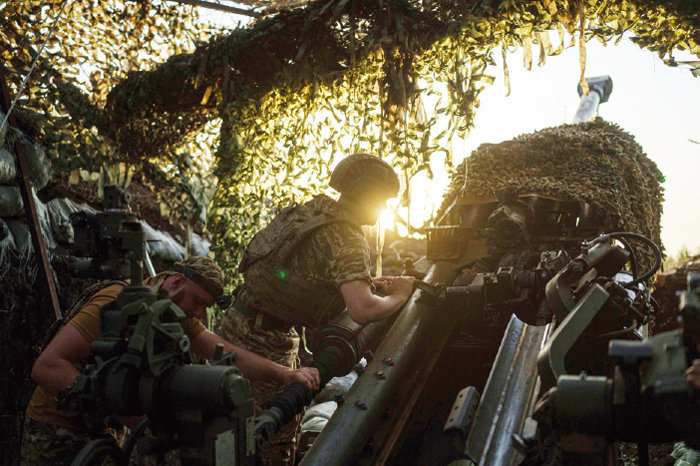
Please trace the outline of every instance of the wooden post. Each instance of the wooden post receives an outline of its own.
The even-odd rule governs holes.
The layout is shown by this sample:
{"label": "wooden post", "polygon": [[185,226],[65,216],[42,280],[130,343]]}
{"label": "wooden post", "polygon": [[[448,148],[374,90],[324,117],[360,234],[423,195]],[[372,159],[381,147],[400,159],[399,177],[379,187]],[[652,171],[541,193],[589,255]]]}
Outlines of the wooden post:
{"label": "wooden post", "polygon": [[[37,215],[28,174],[28,169],[19,138],[15,138],[14,148],[17,157],[18,177],[18,183],[24,205],[25,212],[34,250],[41,279],[45,282],[46,286],[43,290],[50,302],[56,319],[62,318],[62,316],[51,269]],[[4,63],[0,63],[0,85],[2,92],[2,98],[0,102],[3,112],[8,113],[10,106],[9,90],[6,82],[4,70]],[[14,116],[11,112],[7,121],[10,126],[17,128]]]}

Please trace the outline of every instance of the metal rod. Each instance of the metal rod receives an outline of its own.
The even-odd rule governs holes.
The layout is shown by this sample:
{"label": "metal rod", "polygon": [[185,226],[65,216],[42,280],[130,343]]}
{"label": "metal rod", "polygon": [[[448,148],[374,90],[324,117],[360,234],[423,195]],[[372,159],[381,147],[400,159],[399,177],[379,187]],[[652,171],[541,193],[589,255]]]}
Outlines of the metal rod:
{"label": "metal rod", "polygon": [[262,13],[251,10],[244,9],[220,4],[202,0],[168,0],[178,3],[187,4],[195,6],[199,6],[219,11],[238,14],[253,17],[261,17],[264,15]]}
{"label": "metal rod", "polygon": [[[24,205],[28,225],[31,235],[33,247],[37,258],[39,272],[47,285],[44,291],[50,302],[56,319],[61,319],[62,317],[52,272],[39,222],[28,176],[29,172],[19,138],[16,137],[14,143],[18,164],[18,183]],[[0,85],[2,93],[2,109],[9,114],[9,122],[11,126],[17,128],[14,114],[9,112],[10,104],[9,91],[5,77],[5,71],[4,61],[0,65]]]}
{"label": "metal rod", "polygon": [[25,87],[26,84],[35,67],[38,60],[54,30],[63,12],[68,0],[64,0],[59,12],[38,52],[36,53],[29,70],[24,78],[14,99],[9,107],[5,106],[6,112],[5,117],[0,125],[0,133],[2,131],[8,121],[9,117]]}

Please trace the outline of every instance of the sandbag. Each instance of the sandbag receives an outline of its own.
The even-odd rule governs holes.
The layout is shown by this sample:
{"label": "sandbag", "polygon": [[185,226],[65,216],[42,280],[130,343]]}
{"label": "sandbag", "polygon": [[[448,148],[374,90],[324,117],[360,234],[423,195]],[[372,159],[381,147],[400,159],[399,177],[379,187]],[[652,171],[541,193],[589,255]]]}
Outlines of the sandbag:
{"label": "sandbag", "polygon": [[33,247],[30,232],[25,220],[21,218],[11,218],[5,220],[10,231],[11,231],[14,241],[15,249],[20,255],[25,256],[33,251]]}
{"label": "sandbag", "polygon": [[37,198],[35,194],[33,194],[35,207],[40,226],[44,239],[46,249],[51,250],[56,248],[56,242],[53,235],[50,217],[47,206]]}
{"label": "sandbag", "polygon": [[185,256],[185,247],[176,241],[169,233],[160,231],[153,229],[146,221],[141,220],[146,236],[147,246],[147,250],[151,259],[161,261],[174,262],[183,260]]}
{"label": "sandbag", "polygon": [[[22,254],[33,251],[33,247],[29,228],[24,217],[17,217],[13,218],[4,218],[14,238],[15,244],[15,249]],[[56,248],[56,243],[52,233],[50,220],[47,208],[35,195],[34,200],[37,216],[44,241],[47,250],[51,250]]]}
{"label": "sandbag", "polygon": [[[44,148],[38,143],[30,139],[21,132],[13,128],[12,130],[13,138],[8,138],[8,143],[14,144],[14,138],[18,137],[21,144],[28,171],[28,176],[33,187],[37,190],[44,188],[48,183],[51,173],[51,162],[46,156]],[[7,147],[13,147],[11,144]]]}
{"label": "sandbag", "polygon": [[[357,379],[358,375],[354,370],[344,376],[332,378],[318,394],[314,398],[314,402],[318,403],[322,403],[336,399],[336,396],[346,394]],[[363,367],[366,365],[366,361],[363,357],[359,362]]]}
{"label": "sandbag", "polygon": [[17,177],[17,171],[14,156],[6,147],[0,145],[0,184],[15,184]]}
{"label": "sandbag", "polygon": [[44,148],[36,142],[31,141],[27,137],[22,135],[19,140],[22,144],[23,153],[26,161],[28,172],[28,176],[34,188],[37,190],[43,189],[48,184],[51,173],[51,162],[46,156]]}
{"label": "sandbag", "polygon": [[0,185],[0,217],[4,218],[7,217],[14,217],[22,214],[24,210],[24,206],[20,191],[17,186],[5,185]]}
{"label": "sandbag", "polygon": [[327,423],[333,414],[337,410],[338,404],[334,401],[328,401],[319,404],[315,404],[306,409],[301,425],[302,432],[320,432]]}
{"label": "sandbag", "polygon": [[208,256],[210,249],[211,244],[209,240],[203,238],[193,231],[191,239],[191,249],[192,255],[199,256]]}
{"label": "sandbag", "polygon": [[53,232],[54,238],[57,242],[68,244],[72,244],[74,239],[74,233],[72,225],[70,221],[70,214],[80,211],[84,211],[90,213],[95,213],[97,210],[86,204],[78,204],[67,198],[55,198],[48,202],[46,206],[49,218],[51,230]]}
{"label": "sandbag", "polygon": [[13,235],[7,224],[4,220],[0,219],[0,256],[8,249],[16,249],[14,239]]}

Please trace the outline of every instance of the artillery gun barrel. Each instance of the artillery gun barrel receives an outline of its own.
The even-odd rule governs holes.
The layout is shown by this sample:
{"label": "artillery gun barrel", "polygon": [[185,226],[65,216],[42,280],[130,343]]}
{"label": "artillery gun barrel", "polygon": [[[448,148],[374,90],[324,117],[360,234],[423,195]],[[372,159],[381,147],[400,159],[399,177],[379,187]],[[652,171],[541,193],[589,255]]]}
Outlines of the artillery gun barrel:
{"label": "artillery gun barrel", "polygon": [[610,76],[600,76],[586,79],[589,89],[588,94],[584,94],[580,83],[578,86],[578,93],[581,98],[579,105],[573,120],[573,124],[587,121],[593,118],[597,113],[599,105],[608,101],[609,96],[612,91],[612,80]]}
{"label": "artillery gun barrel", "polygon": [[[346,396],[345,401],[338,409],[305,456],[302,465],[336,464],[358,464],[358,457],[372,437],[373,446],[381,446],[394,427],[402,424],[397,419],[411,402],[411,394],[421,390],[416,385],[425,380],[425,374],[430,372],[429,366],[435,355],[440,353],[460,313],[432,309],[417,301],[417,294],[413,295],[368,363],[364,373],[353,386]],[[427,282],[437,283],[445,281],[454,271],[449,263],[441,262],[432,266],[426,278]],[[382,452],[375,450],[367,453],[370,457]]]}

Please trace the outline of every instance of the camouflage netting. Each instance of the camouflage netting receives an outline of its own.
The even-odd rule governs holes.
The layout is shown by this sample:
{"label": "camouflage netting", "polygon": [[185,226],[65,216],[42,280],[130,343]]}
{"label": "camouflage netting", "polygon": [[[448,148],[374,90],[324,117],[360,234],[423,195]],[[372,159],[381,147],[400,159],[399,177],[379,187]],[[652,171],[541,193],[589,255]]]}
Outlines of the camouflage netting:
{"label": "camouflage netting", "polygon": [[[404,185],[417,173],[430,170],[431,156],[440,155],[451,169],[452,147],[459,145],[473,124],[481,90],[496,78],[487,74],[494,55],[522,49],[524,67],[542,64],[568,47],[578,46],[583,77],[586,41],[616,42],[624,34],[641,47],[653,51],[671,66],[685,65],[700,75],[696,62],[678,63],[672,54],[678,49],[700,54],[698,0],[615,0],[474,0],[462,2],[447,0],[323,0],[301,1],[247,0],[243,3],[269,12],[281,8],[277,14],[258,19],[249,26],[215,36],[197,20],[191,8],[153,0],[71,1],[19,104],[25,111],[24,125],[33,127],[56,169],[92,167],[124,161],[137,168],[177,167],[152,184],[170,186],[172,193],[196,198],[197,207],[206,206],[212,195],[192,196],[189,172],[202,175],[196,190],[208,193],[218,176],[220,182],[208,218],[219,262],[229,271],[236,267],[240,250],[275,207],[321,192],[334,158],[356,151],[375,152],[401,170]],[[7,43],[0,54],[7,62],[11,91],[16,91],[41,40],[57,13],[62,0],[0,3],[0,39]],[[220,133],[213,176],[211,164],[198,164],[211,150],[213,132]],[[504,63],[503,78],[508,85],[508,66]]]}
{"label": "camouflage netting", "polygon": [[[497,144],[483,144],[460,165],[454,175],[437,217],[441,215],[457,196],[479,196],[490,195],[500,190],[515,189],[520,192],[532,192],[565,200],[585,200],[605,213],[605,232],[630,231],[644,235],[660,245],[660,221],[662,209],[663,189],[660,184],[661,175],[655,163],[648,158],[634,138],[617,126],[598,118],[592,121],[549,128]],[[653,263],[653,255],[645,247],[639,251],[639,264],[642,270],[648,270]]]}

